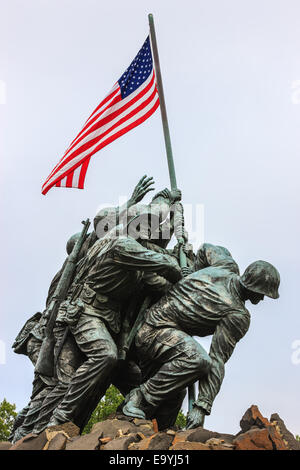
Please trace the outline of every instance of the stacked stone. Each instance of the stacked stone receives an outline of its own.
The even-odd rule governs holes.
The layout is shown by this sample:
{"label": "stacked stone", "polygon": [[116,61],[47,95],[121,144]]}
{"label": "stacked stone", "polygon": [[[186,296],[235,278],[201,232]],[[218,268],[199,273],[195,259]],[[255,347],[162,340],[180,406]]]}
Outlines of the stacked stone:
{"label": "stacked stone", "polygon": [[129,418],[122,415],[116,415],[110,419],[95,424],[92,428],[90,434],[80,435],[78,427],[72,423],[64,423],[63,425],[50,427],[38,435],[30,434],[20,440],[13,445],[7,442],[0,442],[0,450],[106,450],[110,451],[119,450],[137,451],[150,450],[300,450],[300,444],[287,429],[282,419],[276,414],[272,415],[270,421],[261,414],[257,406],[253,405],[246,411],[240,422],[241,430],[237,435],[223,434],[207,430],[201,427],[192,430],[180,431],[170,429],[163,432],[158,431],[156,420],[145,420]]}

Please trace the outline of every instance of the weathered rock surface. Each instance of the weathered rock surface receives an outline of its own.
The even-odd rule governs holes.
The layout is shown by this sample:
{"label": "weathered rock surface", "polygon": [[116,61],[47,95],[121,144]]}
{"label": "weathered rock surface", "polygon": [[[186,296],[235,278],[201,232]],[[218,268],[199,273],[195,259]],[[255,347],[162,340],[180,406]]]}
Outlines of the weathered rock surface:
{"label": "weathered rock surface", "polygon": [[171,447],[171,450],[211,450],[209,446],[200,442],[196,442],[185,441],[181,442],[178,442]]}
{"label": "weathered rock surface", "polygon": [[212,450],[232,450],[234,449],[234,445],[227,442],[223,439],[217,438],[212,438],[208,440],[207,439],[206,443],[210,448]]}
{"label": "weathered rock surface", "polygon": [[52,426],[47,428],[47,430],[52,431],[62,431],[66,433],[70,438],[75,437],[79,435],[80,431],[79,427],[74,424],[75,423],[69,422],[67,422],[60,425]]}
{"label": "weathered rock surface", "polygon": [[141,440],[141,437],[136,433],[132,433],[127,436],[117,438],[100,447],[100,450],[127,450],[130,444],[137,442]]}
{"label": "weathered rock surface", "polygon": [[271,423],[268,419],[262,416],[257,406],[253,405],[246,411],[240,423],[242,432],[237,435],[233,442],[235,446],[236,450],[287,450],[290,448],[276,428],[275,423]]}
{"label": "weathered rock surface", "polygon": [[77,439],[75,439],[66,445],[66,450],[99,450],[100,448],[100,443],[99,439],[101,438],[101,434],[98,432],[94,432],[89,434],[83,435]]}
{"label": "weathered rock surface", "polygon": [[135,444],[130,445],[129,448],[131,450],[168,450],[170,447],[173,440],[174,436],[169,434],[165,432],[158,432],[160,433],[156,433],[149,437],[141,440],[141,441]]}
{"label": "weathered rock surface", "polygon": [[67,436],[62,433],[59,432],[53,437],[49,443],[47,450],[65,450],[67,441]]}
{"label": "weathered rock surface", "polygon": [[243,433],[244,433],[251,429],[251,427],[256,426],[259,428],[263,428],[270,424],[266,417],[264,418],[256,405],[252,405],[245,413],[242,418],[240,422],[240,426]]}
{"label": "weathered rock surface", "polygon": [[235,449],[238,450],[273,450],[273,446],[271,441],[269,437],[269,433],[267,429],[254,428],[250,429],[244,433],[240,434],[234,441]]}
{"label": "weathered rock surface", "polygon": [[12,445],[10,442],[6,441],[0,441],[0,451],[3,450],[9,450]]}
{"label": "weathered rock surface", "polygon": [[137,428],[132,422],[115,419],[107,420],[94,424],[91,430],[91,433],[95,433],[102,434],[102,437],[107,437],[114,438],[131,433],[136,431]]}
{"label": "weathered rock surface", "polygon": [[131,450],[246,450],[300,450],[300,444],[287,429],[282,419],[276,414],[272,415],[270,421],[262,415],[256,405],[252,405],[245,413],[240,422],[241,430],[236,436],[212,431],[200,427],[190,430],[181,430],[171,429],[159,432],[156,420],[151,421],[126,417],[117,413],[111,415],[110,419],[95,424],[89,434],[79,435],[79,429],[74,423],[65,423],[59,426],[50,427],[38,435],[30,434],[21,439],[13,445],[6,442],[0,442],[0,450],[98,450],[102,451]]}
{"label": "weathered rock surface", "polygon": [[297,441],[294,436],[286,427],[284,422],[277,413],[273,413],[275,414],[272,414],[270,420],[272,424],[274,424],[276,429],[282,437],[284,441],[287,445],[290,450],[300,450],[300,441]]}
{"label": "weathered rock surface", "polygon": [[32,434],[32,433],[26,436],[15,443],[9,450],[42,450],[48,441],[47,436],[45,431],[44,431],[38,435]]}
{"label": "weathered rock surface", "polygon": [[187,441],[196,442],[200,442],[204,443],[210,439],[214,438],[218,439],[222,439],[223,441],[231,444],[232,443],[235,436],[228,434],[223,434],[207,430],[201,427],[194,429],[187,437]]}

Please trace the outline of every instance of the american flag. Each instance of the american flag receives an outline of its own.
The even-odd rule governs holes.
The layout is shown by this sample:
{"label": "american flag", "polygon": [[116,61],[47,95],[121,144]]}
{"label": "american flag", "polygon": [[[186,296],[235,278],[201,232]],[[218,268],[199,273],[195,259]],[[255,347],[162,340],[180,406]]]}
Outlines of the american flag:
{"label": "american flag", "polygon": [[102,148],[140,124],[152,115],[159,106],[159,101],[149,35],[139,52],[128,68],[115,84],[110,92],[96,108],[85,123],[83,128],[70,145],[61,159],[51,172],[42,187],[42,194],[46,194],[53,186],[83,189],[86,174],[91,157]]}

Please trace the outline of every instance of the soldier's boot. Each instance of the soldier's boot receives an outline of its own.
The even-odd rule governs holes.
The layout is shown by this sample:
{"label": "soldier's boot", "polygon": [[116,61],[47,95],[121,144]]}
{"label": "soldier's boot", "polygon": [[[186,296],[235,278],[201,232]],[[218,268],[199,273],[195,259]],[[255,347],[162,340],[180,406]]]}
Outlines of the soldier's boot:
{"label": "soldier's boot", "polygon": [[146,415],[150,410],[150,405],[146,401],[140,389],[141,388],[135,388],[129,393],[125,399],[125,403],[122,410],[124,415],[133,417],[137,418],[146,419]]}
{"label": "soldier's boot", "polygon": [[8,441],[12,441],[14,440],[14,436],[18,428],[22,426],[23,423],[27,413],[29,409],[29,405],[28,405],[22,409],[17,415],[14,422],[11,432],[10,436],[8,437]]}
{"label": "soldier's boot", "polygon": [[34,432],[27,429],[26,427],[20,426],[20,427],[16,429],[12,438],[11,441],[12,444],[16,443],[16,442],[24,437],[29,434],[35,434]]}

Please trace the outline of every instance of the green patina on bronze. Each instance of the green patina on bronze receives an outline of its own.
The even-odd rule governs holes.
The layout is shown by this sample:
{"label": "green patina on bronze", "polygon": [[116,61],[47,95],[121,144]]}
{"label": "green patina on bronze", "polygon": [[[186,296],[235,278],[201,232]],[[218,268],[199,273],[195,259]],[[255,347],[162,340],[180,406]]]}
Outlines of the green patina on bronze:
{"label": "green patina on bronze", "polygon": [[[110,383],[116,383],[124,395],[141,382],[140,370],[130,358],[126,361],[126,367],[119,368],[119,362],[114,360],[120,341],[128,335],[143,300],[147,295],[155,293],[154,299],[164,294],[171,283],[181,278],[181,273],[175,256],[169,251],[159,246],[169,241],[157,239],[155,244],[142,240],[141,244],[130,237],[109,234],[99,241],[93,231],[86,239],[81,249],[73,281],[70,287],[65,302],[60,295],[60,306],[54,321],[49,322],[49,309],[53,311],[53,303],[66,273],[67,259],[63,267],[52,281],[46,303],[47,307],[40,320],[34,328],[26,326],[27,336],[33,338],[36,331],[40,332],[35,351],[35,363],[38,358],[43,366],[44,354],[41,346],[45,342],[46,332],[51,333],[54,344],[54,355],[57,359],[53,377],[42,374],[43,370],[36,368],[35,379],[40,385],[32,396],[30,403],[22,412],[15,433],[14,440],[32,431],[39,432],[47,426],[55,411],[59,414],[65,407],[72,420],[83,428],[94,408]],[[157,194],[146,212],[158,214],[167,206],[169,210],[181,193],[165,190]],[[125,208],[136,205],[151,188],[152,178],[142,177]],[[86,385],[85,390],[70,408],[70,398],[76,395],[76,381],[79,375]],[[84,359],[89,355],[92,363],[97,355],[98,360],[96,378],[93,383],[94,371]],[[69,254],[72,247],[76,246],[80,238],[79,234],[71,237],[66,246]],[[115,374],[111,374],[113,362],[116,362]],[[80,406],[80,399],[91,406]],[[95,224],[101,220],[101,215],[97,214]],[[91,341],[95,343],[93,348],[88,343],[88,351],[86,344]],[[29,355],[29,350],[25,348],[22,352]],[[99,367],[103,369],[103,374],[99,373]],[[65,420],[64,414],[58,421]],[[133,311],[127,312],[130,305]],[[102,347],[102,356],[98,354]],[[130,312],[130,319],[125,315]],[[84,335],[88,338],[86,343]],[[120,213],[119,207],[116,212]],[[136,301],[132,302],[133,296]]]}
{"label": "green patina on bronze", "polygon": [[[114,384],[126,398],[120,409],[125,415],[143,418],[156,418],[160,429],[174,425],[188,386],[189,392],[189,408],[187,427],[192,428],[203,425],[205,416],[209,414],[224,377],[224,366],[232,354],[237,343],[247,332],[250,322],[250,314],[244,305],[246,301],[256,304],[266,296],[278,299],[279,273],[271,264],[261,260],[251,264],[241,277],[238,266],[226,248],[205,243],[195,255],[187,243],[181,194],[177,185],[155,33],[153,15],[148,15],[171,187],[156,194],[149,205],[139,204],[143,197],[153,189],[153,178],[142,177],[129,200],[121,207],[106,208],[98,212],[94,219],[94,231],[87,235],[88,220],[82,232],[72,236],[67,243],[68,258],[53,279],[49,289],[44,312],[35,314],[22,328],[13,345],[15,352],[27,355],[36,367],[30,403],[17,415],[11,439],[15,441],[31,432],[40,432],[48,426],[72,421],[83,429],[95,407],[110,385]],[[209,354],[193,337],[202,337],[213,336]],[[178,243],[173,250],[168,250],[167,245],[174,233]],[[154,219],[159,223],[154,231],[143,222]],[[196,400],[194,384],[199,380],[199,392]]]}
{"label": "green patina on bronze", "polygon": [[[130,416],[154,417],[157,409],[167,402],[169,396],[174,396],[191,383],[199,378],[199,395],[188,415],[188,428],[203,425],[205,415],[210,414],[213,402],[220,389],[224,374],[224,365],[230,357],[237,343],[247,332],[250,322],[250,315],[245,306],[245,301],[249,300],[255,305],[266,295],[277,298],[280,279],[278,271],[269,263],[259,261],[254,263],[247,268],[244,275],[240,278],[238,266],[227,249],[209,244],[205,244],[198,250],[195,260],[195,272],[180,281],[168,291],[169,292],[147,311],[143,324],[136,336],[136,343],[141,369],[146,372],[147,379],[140,387],[129,394],[123,413]],[[192,336],[202,337],[212,335],[212,341],[209,355]]]}

